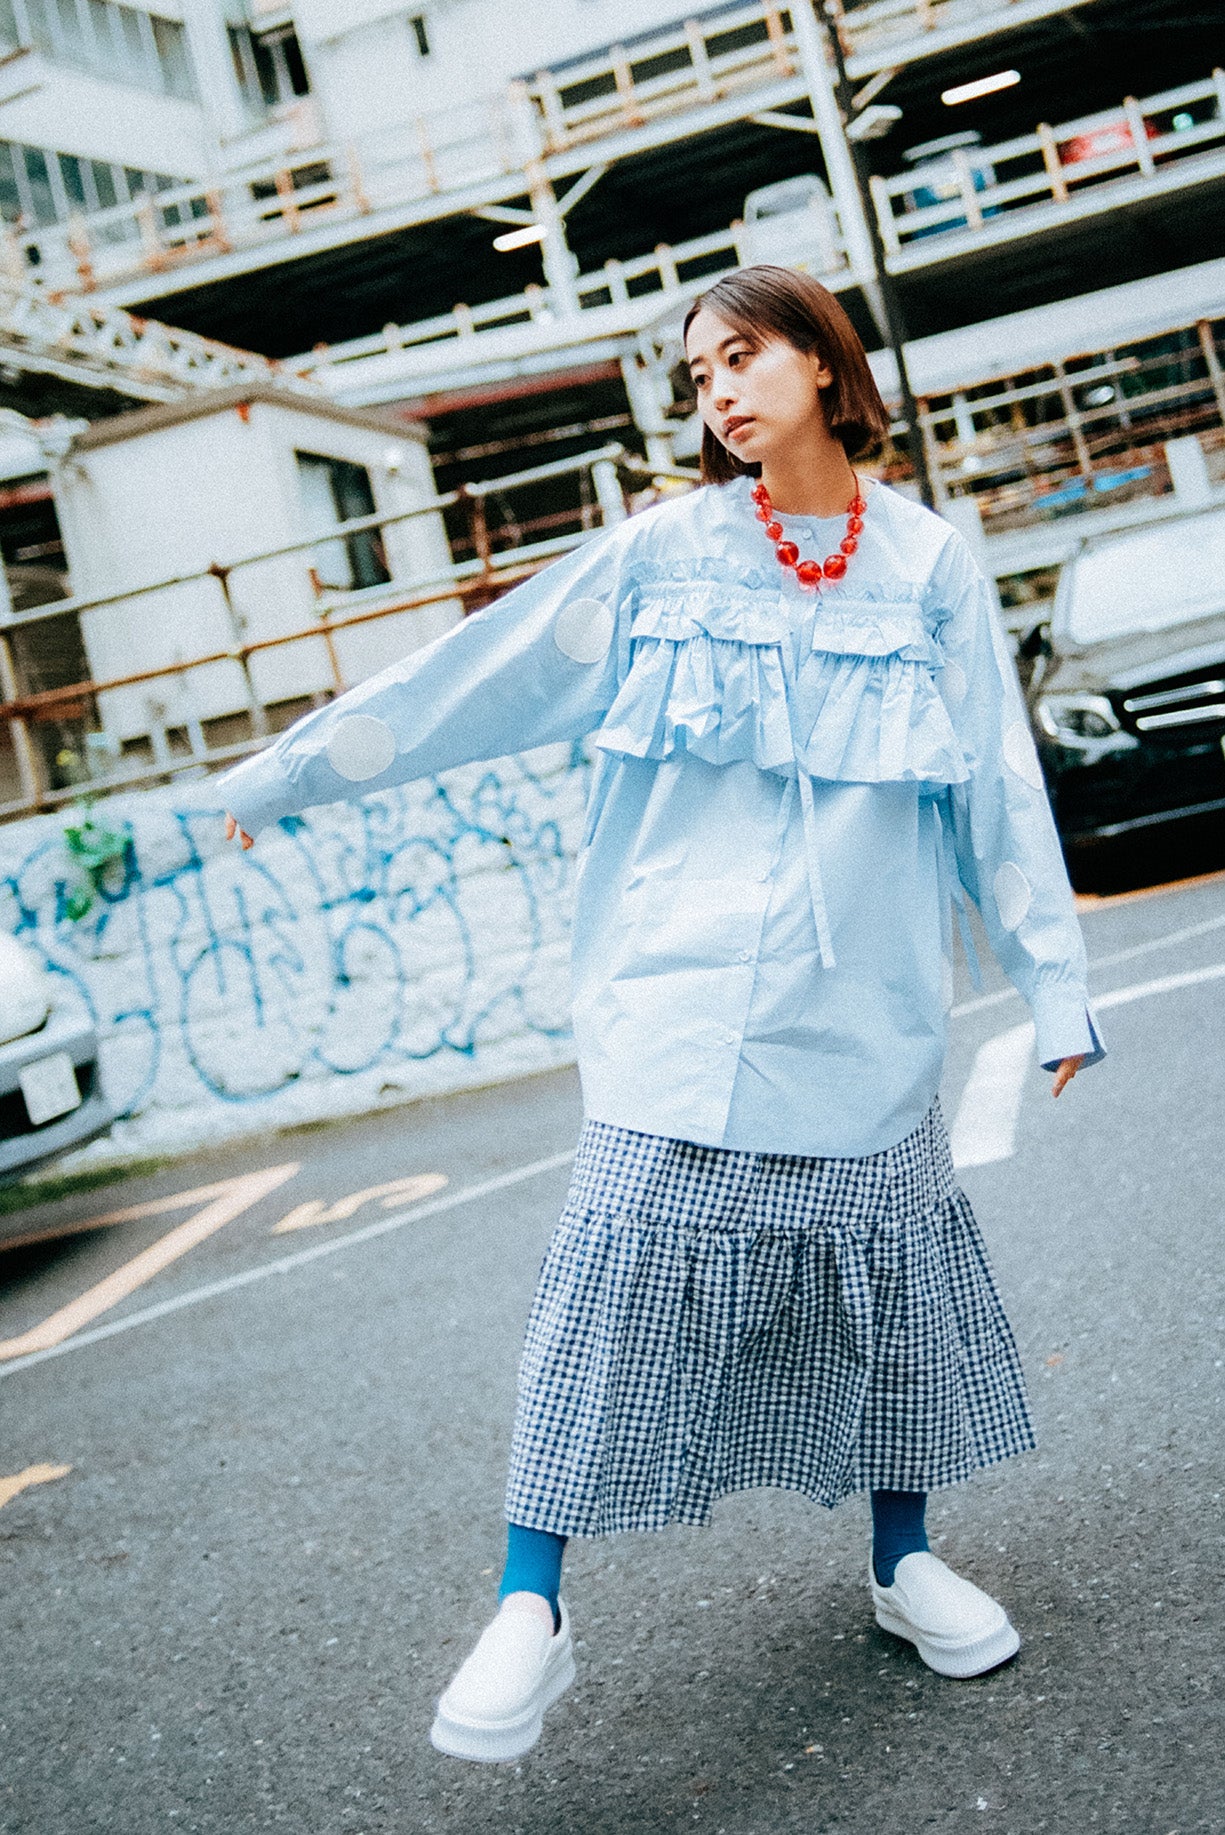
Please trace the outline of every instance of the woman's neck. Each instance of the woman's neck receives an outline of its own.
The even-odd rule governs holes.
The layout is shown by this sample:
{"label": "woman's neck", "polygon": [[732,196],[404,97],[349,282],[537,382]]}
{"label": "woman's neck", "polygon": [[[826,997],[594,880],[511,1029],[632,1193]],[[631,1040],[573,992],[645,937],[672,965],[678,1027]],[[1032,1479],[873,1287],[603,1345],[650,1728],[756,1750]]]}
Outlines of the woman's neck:
{"label": "woman's neck", "polygon": [[843,514],[859,487],[857,478],[842,446],[833,440],[823,440],[818,444],[802,450],[790,450],[763,461],[762,477],[774,508],[781,513],[825,517]]}

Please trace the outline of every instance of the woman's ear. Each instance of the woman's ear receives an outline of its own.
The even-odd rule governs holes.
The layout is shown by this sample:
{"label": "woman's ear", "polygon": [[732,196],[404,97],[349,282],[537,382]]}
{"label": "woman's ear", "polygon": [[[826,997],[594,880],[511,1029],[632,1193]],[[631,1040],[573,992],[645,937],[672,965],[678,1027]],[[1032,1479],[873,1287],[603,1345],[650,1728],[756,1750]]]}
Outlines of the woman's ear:
{"label": "woman's ear", "polygon": [[819,353],[814,351],[810,353],[810,361],[813,366],[816,385],[820,390],[830,387],[834,379],[832,369]]}

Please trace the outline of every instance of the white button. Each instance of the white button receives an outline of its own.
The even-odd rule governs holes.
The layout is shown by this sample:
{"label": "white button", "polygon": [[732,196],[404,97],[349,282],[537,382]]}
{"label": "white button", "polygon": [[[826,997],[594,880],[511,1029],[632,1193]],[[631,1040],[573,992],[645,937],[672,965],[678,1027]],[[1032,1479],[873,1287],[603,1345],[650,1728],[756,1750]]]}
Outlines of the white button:
{"label": "white button", "polygon": [[739,959],[743,962],[750,962],[753,958],[753,950],[746,948],[739,951]]}
{"label": "white button", "polygon": [[722,1042],[729,1046],[734,1045],[738,1042],[736,1033],[730,1029],[726,1029],[722,1036]]}

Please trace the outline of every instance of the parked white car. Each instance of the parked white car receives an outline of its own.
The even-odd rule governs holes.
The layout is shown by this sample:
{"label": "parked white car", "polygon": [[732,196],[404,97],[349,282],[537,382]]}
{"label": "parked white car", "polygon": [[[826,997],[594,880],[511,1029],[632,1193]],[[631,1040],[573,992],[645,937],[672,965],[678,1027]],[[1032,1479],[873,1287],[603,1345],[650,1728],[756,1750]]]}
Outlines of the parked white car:
{"label": "parked white car", "polygon": [[745,257],[749,263],[769,263],[790,266],[820,277],[847,265],[835,208],[824,180],[814,174],[802,174],[755,190],[746,196],[743,209]]}
{"label": "parked white car", "polygon": [[33,1163],[78,1144],[109,1127],[113,1117],[102,1091],[98,1065],[98,1042],[93,1027],[57,1002],[55,978],[35,951],[10,934],[0,932],[0,1179],[23,1171]]}

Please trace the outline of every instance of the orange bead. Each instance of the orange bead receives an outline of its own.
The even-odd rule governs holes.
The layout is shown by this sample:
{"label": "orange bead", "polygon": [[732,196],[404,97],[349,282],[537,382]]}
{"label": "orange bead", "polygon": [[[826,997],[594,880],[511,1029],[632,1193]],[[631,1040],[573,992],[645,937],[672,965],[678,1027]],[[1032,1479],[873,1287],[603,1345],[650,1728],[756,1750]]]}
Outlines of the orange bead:
{"label": "orange bead", "polygon": [[858,542],[854,536],[849,535],[844,538],[840,544],[840,548],[843,555],[848,556],[852,555],[857,551]]}
{"label": "orange bead", "polygon": [[848,513],[855,516],[862,516],[866,509],[866,505],[865,501],[861,495],[857,494],[851,501],[848,507]]}
{"label": "orange bead", "polygon": [[783,525],[775,519],[766,523],[765,531],[770,540],[776,543],[781,541],[785,533]]}
{"label": "orange bead", "polygon": [[853,536],[857,536],[862,532],[864,525],[862,517],[858,514],[853,513],[848,517],[847,526],[847,534]]}
{"label": "orange bead", "polygon": [[798,579],[803,586],[816,586],[823,577],[823,571],[819,563],[812,561],[804,561],[799,563],[796,569]]}
{"label": "orange bead", "polygon": [[841,579],[847,571],[847,559],[844,553],[839,552],[828,556],[824,563],[824,572],[826,577],[833,580]]}
{"label": "orange bead", "polygon": [[[786,567],[794,567],[799,559],[799,549],[793,542],[781,542],[776,548],[776,555],[781,564]],[[842,564],[845,570],[845,560]]]}

